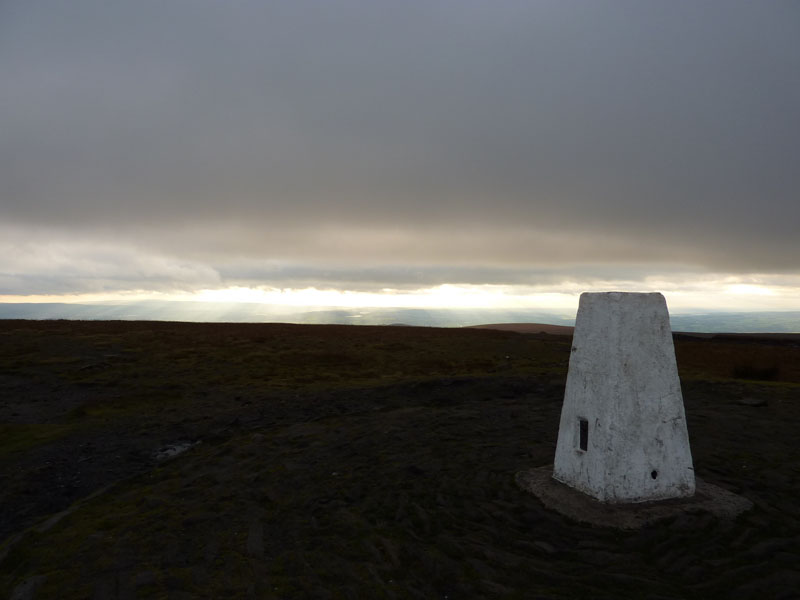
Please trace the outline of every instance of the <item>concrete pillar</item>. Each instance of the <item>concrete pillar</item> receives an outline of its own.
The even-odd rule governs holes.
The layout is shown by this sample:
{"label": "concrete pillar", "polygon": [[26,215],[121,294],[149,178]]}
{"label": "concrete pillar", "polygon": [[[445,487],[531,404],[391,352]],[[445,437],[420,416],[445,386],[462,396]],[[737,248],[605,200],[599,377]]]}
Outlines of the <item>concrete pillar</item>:
{"label": "concrete pillar", "polygon": [[666,302],[660,293],[582,293],[577,315],[553,471],[554,478],[603,502],[616,503],[638,502],[692,496],[695,491],[695,478]]}

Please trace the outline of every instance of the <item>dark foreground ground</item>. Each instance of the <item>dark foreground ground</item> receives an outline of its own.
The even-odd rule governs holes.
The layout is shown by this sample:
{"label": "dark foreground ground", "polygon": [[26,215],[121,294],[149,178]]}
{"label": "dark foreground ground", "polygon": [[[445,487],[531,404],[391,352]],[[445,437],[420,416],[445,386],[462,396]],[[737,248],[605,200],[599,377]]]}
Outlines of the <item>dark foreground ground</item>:
{"label": "dark foreground ground", "polygon": [[551,512],[514,485],[514,472],[552,462],[571,338],[474,329],[110,322],[50,322],[0,321],[0,597],[30,598],[800,598],[800,339],[677,337],[676,344],[695,466],[699,477],[750,498],[756,507],[732,522],[692,513],[631,532],[579,525]]}

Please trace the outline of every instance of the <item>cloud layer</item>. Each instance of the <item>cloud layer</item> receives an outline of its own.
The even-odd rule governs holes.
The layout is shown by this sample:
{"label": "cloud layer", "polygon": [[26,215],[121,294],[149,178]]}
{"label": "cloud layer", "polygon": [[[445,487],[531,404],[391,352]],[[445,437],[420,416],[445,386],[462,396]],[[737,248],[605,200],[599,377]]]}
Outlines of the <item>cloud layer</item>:
{"label": "cloud layer", "polygon": [[33,3],[13,0],[0,5],[0,211],[6,250],[0,258],[0,293],[57,293],[108,288],[132,289],[279,283],[398,287],[444,283],[528,283],[573,278],[587,269],[626,278],[673,271],[799,274],[800,172],[800,44],[797,39],[800,6],[795,3],[709,2],[442,2],[115,2],[83,0]]}

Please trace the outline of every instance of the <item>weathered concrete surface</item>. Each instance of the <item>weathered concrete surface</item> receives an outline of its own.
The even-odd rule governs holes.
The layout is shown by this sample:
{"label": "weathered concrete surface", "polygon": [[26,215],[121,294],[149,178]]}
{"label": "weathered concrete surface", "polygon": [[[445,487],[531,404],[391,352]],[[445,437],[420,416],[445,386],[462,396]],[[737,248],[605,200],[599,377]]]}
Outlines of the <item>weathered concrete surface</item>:
{"label": "weathered concrete surface", "polygon": [[549,465],[516,473],[516,482],[524,490],[533,494],[549,509],[554,510],[573,520],[597,526],[621,529],[638,529],[645,525],[686,513],[707,512],[721,518],[732,518],[753,507],[753,503],[748,499],[697,478],[695,495],[689,498],[678,498],[666,500],[625,504],[612,504],[601,502],[555,480],[552,476],[552,468]]}
{"label": "weathered concrete surface", "polygon": [[695,478],[666,302],[660,293],[582,293],[577,316],[553,470],[556,479],[603,502],[630,503],[691,496],[695,493]]}

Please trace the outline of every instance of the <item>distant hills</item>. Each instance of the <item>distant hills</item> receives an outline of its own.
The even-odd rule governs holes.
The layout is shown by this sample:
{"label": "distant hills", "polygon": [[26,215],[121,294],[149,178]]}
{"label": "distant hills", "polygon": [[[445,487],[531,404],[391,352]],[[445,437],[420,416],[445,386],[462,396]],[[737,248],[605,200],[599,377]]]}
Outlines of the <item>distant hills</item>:
{"label": "distant hills", "polygon": [[148,300],[121,304],[99,303],[72,304],[68,303],[0,303],[0,319],[62,319],[85,320],[143,320],[209,322],[285,322],[315,324],[347,324],[455,327],[478,325],[486,323],[535,322],[570,325],[574,322],[574,315],[528,310],[472,309],[349,308],[312,308],[277,306],[258,303],[231,303],[176,301],[152,301]]}
{"label": "distant hills", "polygon": [[[70,303],[0,303],[0,319],[140,320],[211,322],[283,322],[317,324],[399,325],[445,327],[486,326],[532,332],[567,333],[574,322],[574,314],[522,309],[483,309],[321,308],[317,309],[266,305],[254,303],[227,303],[172,301],[139,301],[121,304],[97,303],[74,304]],[[786,312],[756,312],[685,314],[671,314],[672,331],[722,333],[783,333],[800,332],[800,311]]]}
{"label": "distant hills", "polygon": [[695,332],[763,333],[800,333],[800,310],[790,312],[756,312],[718,313],[687,315],[674,315],[670,317],[672,331]]}
{"label": "distant hills", "polygon": [[574,328],[573,326],[555,325],[539,323],[500,323],[498,324],[488,324],[472,326],[474,328],[499,330],[508,331],[514,331],[520,333],[542,333],[562,335],[572,335]]}

